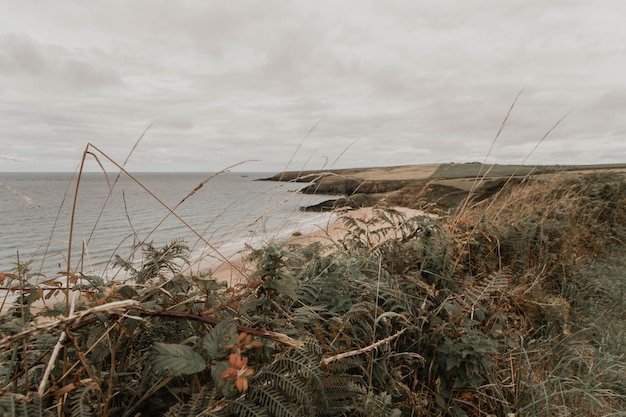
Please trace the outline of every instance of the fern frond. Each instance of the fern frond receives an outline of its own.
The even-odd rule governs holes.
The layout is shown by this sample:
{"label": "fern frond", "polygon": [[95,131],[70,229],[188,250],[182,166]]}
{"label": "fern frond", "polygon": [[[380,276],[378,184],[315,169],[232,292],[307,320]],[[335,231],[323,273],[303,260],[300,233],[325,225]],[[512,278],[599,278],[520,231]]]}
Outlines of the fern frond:
{"label": "fern frond", "polygon": [[324,391],[325,395],[330,395],[333,393],[343,393],[348,392],[354,394],[363,394],[366,390],[366,388],[362,377],[358,375],[354,375],[345,373],[337,373],[332,375],[328,375],[325,379],[324,383],[325,383]]}
{"label": "fern frond", "polygon": [[217,400],[217,390],[213,387],[209,388],[205,385],[184,404],[178,404],[170,408],[164,415],[164,417],[192,417],[209,416],[216,417],[226,415],[219,412],[224,408],[225,404],[224,400]]}
{"label": "fern frond", "polygon": [[377,314],[378,309],[375,303],[367,301],[363,301],[353,305],[347,313],[343,316],[344,320],[352,321],[353,322],[361,320],[369,323],[373,323]]}
{"label": "fern frond", "polygon": [[275,372],[283,372],[287,371],[293,374],[306,379],[314,390],[321,392],[323,391],[323,380],[324,376],[319,364],[319,360],[316,358],[311,358],[303,349],[293,349],[288,352],[270,365],[269,369]]}
{"label": "fern frond", "polygon": [[300,407],[294,408],[292,402],[278,389],[270,385],[257,384],[250,388],[249,395],[250,399],[256,401],[268,409],[273,417],[298,417],[302,411]]}
{"label": "fern frond", "polygon": [[348,372],[352,374],[353,372],[358,375],[363,375],[366,371],[366,363],[362,356],[355,355],[355,356],[346,357],[339,361],[326,362],[322,362],[322,368],[326,375],[324,381],[326,387],[329,383],[329,379],[336,375],[340,376]]}
{"label": "fern frond", "polygon": [[490,275],[489,277],[482,282],[476,282],[473,286],[468,288],[465,295],[465,302],[472,307],[476,305],[482,300],[486,300],[495,296],[499,296],[509,288],[509,284],[511,273],[505,270]]}
{"label": "fern frond", "polygon": [[270,417],[266,410],[260,406],[244,398],[235,402],[231,403],[232,410],[237,417]]}
{"label": "fern frond", "polygon": [[306,282],[299,281],[298,290],[298,299],[306,305],[312,305],[316,304],[319,296],[319,284],[315,282]]}
{"label": "fern frond", "polygon": [[29,397],[31,401],[23,401],[27,398],[20,394],[7,392],[0,396],[0,415],[14,417],[43,417],[44,415],[41,397],[36,393],[31,393]]}
{"label": "fern frond", "polygon": [[[305,384],[301,379],[290,377],[287,374],[270,371],[264,371],[261,376],[264,381],[267,380],[267,382],[262,384],[255,384],[255,386],[266,386],[274,385],[279,388],[288,400],[296,402],[304,410],[312,410],[313,408],[311,400],[315,395],[316,393],[307,388]],[[255,390],[251,390],[251,394],[253,394]]]}
{"label": "fern frond", "polygon": [[362,400],[367,390],[361,377],[347,374],[335,374],[327,377],[325,381],[324,399],[326,403],[324,408],[320,408],[319,416],[340,416],[353,415],[352,413]]}
{"label": "fern frond", "polygon": [[310,352],[315,355],[320,356],[324,353],[322,346],[319,343],[315,338],[309,337],[304,340],[304,348],[309,352]]}
{"label": "fern frond", "polygon": [[153,278],[159,276],[160,272],[165,269],[171,272],[176,272],[179,268],[177,261],[188,263],[190,249],[186,242],[179,240],[174,240],[159,249],[155,248],[151,242],[143,243],[141,247],[145,259],[140,270],[134,270],[133,276],[138,284],[144,283]]}
{"label": "fern frond", "polygon": [[100,399],[96,392],[99,392],[99,388],[94,382],[89,382],[77,389],[76,389],[72,396],[70,401],[71,405],[71,417],[88,417],[96,415],[96,410],[98,407]]}

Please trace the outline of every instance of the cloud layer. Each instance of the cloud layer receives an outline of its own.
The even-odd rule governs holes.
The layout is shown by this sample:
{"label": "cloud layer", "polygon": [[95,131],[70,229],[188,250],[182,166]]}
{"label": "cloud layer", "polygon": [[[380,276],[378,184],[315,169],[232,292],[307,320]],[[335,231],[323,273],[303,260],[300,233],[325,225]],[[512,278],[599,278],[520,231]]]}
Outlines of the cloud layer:
{"label": "cloud layer", "polygon": [[[0,171],[70,171],[76,168],[85,147],[90,141],[121,164],[147,125],[152,124],[130,161],[129,169],[148,171],[214,171],[247,159],[258,160],[238,168],[252,171],[308,168],[393,165],[438,162],[488,161],[504,163],[626,163],[626,83],[622,75],[626,64],[625,32],[620,20],[626,12],[626,3],[617,0],[594,3],[587,1],[550,1],[445,0],[434,2],[382,1],[189,1],[25,2],[1,1],[4,12],[0,17]],[[524,89],[490,155],[486,154],[517,93]],[[569,114],[532,154],[544,134],[565,115]]]}

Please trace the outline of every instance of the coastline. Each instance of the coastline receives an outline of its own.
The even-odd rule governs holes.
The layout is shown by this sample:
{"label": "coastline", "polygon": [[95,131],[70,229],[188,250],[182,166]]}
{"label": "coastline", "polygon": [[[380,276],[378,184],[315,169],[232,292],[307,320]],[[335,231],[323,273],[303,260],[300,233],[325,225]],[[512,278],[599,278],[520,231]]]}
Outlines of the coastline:
{"label": "coastline", "polygon": [[[350,210],[343,210],[339,212],[334,212],[335,216],[328,221],[323,223],[314,225],[315,227],[310,230],[302,232],[297,230],[290,234],[275,239],[272,241],[285,241],[292,244],[301,245],[306,245],[315,242],[319,242],[325,245],[333,245],[338,243],[345,235],[347,231],[344,218],[348,218],[366,220],[372,217],[373,213],[373,207],[364,207]],[[250,252],[246,250],[236,252],[232,257],[213,265],[206,265],[202,268],[196,268],[202,273],[210,272],[212,277],[219,282],[227,282],[230,287],[244,282],[248,274],[253,272],[252,266],[248,261],[246,256]],[[432,215],[420,210],[412,209],[404,207],[392,207],[400,212],[407,218],[419,215]]]}
{"label": "coastline", "polygon": [[248,274],[253,271],[248,259],[251,249],[259,249],[273,242],[285,241],[297,244],[305,244],[317,241],[324,243],[330,243],[339,239],[343,236],[343,221],[334,213],[327,213],[326,218],[314,223],[300,224],[292,229],[271,235],[258,237],[236,249],[229,252],[221,252],[219,258],[214,255],[209,259],[205,257],[200,257],[192,262],[190,266],[186,268],[181,272],[199,275],[205,273],[210,273],[213,279],[219,282],[226,282],[230,287],[245,281]]}
{"label": "coastline", "polygon": [[[294,384],[344,377],[346,366],[353,370],[347,383],[367,381],[348,395],[396,386],[401,396],[390,404],[403,406],[402,412],[446,413],[454,403],[470,414],[505,414],[514,409],[542,415],[559,407],[586,415],[618,413],[624,409],[620,389],[626,367],[622,366],[625,304],[619,295],[626,293],[624,246],[626,239],[626,173],[594,175],[501,179],[469,192],[470,198],[454,211],[434,215],[392,204],[392,193],[379,196],[383,204],[366,208],[346,207],[315,216],[289,216],[278,224],[258,220],[251,227],[223,228],[235,239],[223,244],[215,235],[202,251],[192,246],[191,260],[202,254],[206,263],[181,264],[188,256],[164,258],[159,251],[138,265],[149,274],[141,285],[86,277],[91,283],[66,294],[13,309],[6,317],[3,347],[21,354],[7,387],[14,400],[22,399],[21,377],[33,386],[51,383],[42,400],[51,401],[63,394],[81,398],[81,386],[100,390],[101,380],[88,378],[83,369],[104,369],[115,379],[114,390],[134,389],[137,378],[152,378],[155,367],[170,373],[176,367],[175,380],[184,375],[206,379],[221,375],[211,390],[221,382],[231,384],[240,394],[235,373],[243,371],[240,383],[254,390],[290,382],[293,369],[322,369],[317,373],[295,375]],[[26,378],[50,356],[48,369],[61,360],[59,347],[68,345],[68,373],[44,375],[41,381]],[[368,369],[353,364],[378,360],[393,378],[374,378],[367,388]],[[590,372],[591,378],[572,379],[572,366]],[[154,366],[138,372],[134,364],[147,360]],[[55,301],[63,303],[50,313],[41,310]],[[309,399],[326,391],[317,389],[302,393]],[[186,400],[171,411],[199,405]],[[549,382],[537,382],[538,375],[551,374]],[[311,347],[311,356],[291,348]],[[404,387],[418,387],[418,397],[406,391]],[[476,371],[474,380],[467,379],[467,368]],[[271,368],[284,359],[290,359],[283,368]],[[148,403],[155,395],[139,392]],[[342,360],[342,366],[318,368]],[[405,190],[407,201],[416,197],[410,190]],[[267,347],[260,356],[252,347]],[[590,393],[582,403],[579,393]],[[299,408],[311,407],[304,399]],[[418,214],[419,220],[403,222]],[[227,284],[216,286],[213,278]],[[445,367],[451,360],[459,366]],[[249,256],[257,248],[260,256]]]}
{"label": "coastline", "polygon": [[[288,185],[303,194],[314,191],[317,195],[332,198],[319,204],[308,205],[300,198],[290,200],[299,205],[301,211],[319,212],[320,217],[308,217],[313,221],[289,222],[294,218],[286,218],[284,223],[270,225],[253,219],[245,223],[255,226],[235,229],[235,239],[196,250],[191,254],[192,264],[180,271],[184,274],[197,275],[211,271],[215,279],[234,285],[243,280],[251,271],[251,265],[247,265],[248,246],[258,249],[273,242],[285,240],[298,244],[306,244],[316,240],[329,245],[341,239],[346,230],[340,216],[358,217],[365,218],[372,213],[371,207],[382,203],[401,210],[412,210],[420,215],[426,212],[439,215],[449,213],[470,196],[474,204],[495,196],[506,184],[526,182],[529,178],[541,180],[564,176],[571,177],[589,174],[622,174],[626,172],[626,164],[565,166],[486,165],[478,163],[452,163],[315,171],[283,172],[268,178],[259,177],[254,181],[264,181],[290,183],[311,183],[303,189],[293,184]],[[234,182],[240,184],[240,176],[235,174],[223,178],[229,182],[214,182],[215,190],[209,190],[205,186],[202,191],[206,193],[230,189]],[[274,185],[265,185],[262,192],[254,191],[255,195],[264,197],[263,203],[268,204],[268,210],[279,206],[288,199],[277,201],[265,201],[265,193],[278,187]],[[119,275],[108,276],[103,272],[103,279],[122,280]],[[215,199],[205,200],[199,192],[195,197],[202,203]],[[250,210],[240,209],[238,216],[245,216]],[[225,223],[221,228],[231,230]],[[54,279],[63,281],[62,276]],[[203,207],[200,212],[209,208]],[[219,208],[212,211],[220,212]]]}

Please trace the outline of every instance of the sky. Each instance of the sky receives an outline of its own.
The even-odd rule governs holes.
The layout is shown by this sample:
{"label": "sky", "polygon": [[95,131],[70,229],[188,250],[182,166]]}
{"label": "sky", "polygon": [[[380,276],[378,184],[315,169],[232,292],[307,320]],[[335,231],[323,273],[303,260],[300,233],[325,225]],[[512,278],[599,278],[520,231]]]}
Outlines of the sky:
{"label": "sky", "polygon": [[0,171],[76,171],[88,145],[84,171],[110,170],[109,158],[130,171],[218,171],[234,165],[241,171],[269,171],[403,165],[444,162],[469,162],[547,164],[626,163],[626,2],[622,0],[404,0],[313,0],[283,1],[149,0],[117,1],[49,0],[0,1]]}

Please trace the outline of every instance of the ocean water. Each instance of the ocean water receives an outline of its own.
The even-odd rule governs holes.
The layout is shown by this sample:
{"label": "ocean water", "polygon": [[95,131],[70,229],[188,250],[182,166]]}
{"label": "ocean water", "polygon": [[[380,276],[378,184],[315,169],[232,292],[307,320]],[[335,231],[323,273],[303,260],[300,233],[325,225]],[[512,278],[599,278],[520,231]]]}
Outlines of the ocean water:
{"label": "ocean water", "polygon": [[[19,258],[20,262],[30,262],[30,271],[43,274],[39,281],[58,277],[60,271],[66,271],[72,207],[76,200],[70,264],[74,272],[113,278],[121,272],[113,267],[114,254],[137,263],[141,261],[141,253],[132,250],[140,242],[151,242],[157,248],[176,239],[185,240],[192,249],[192,260],[202,259],[204,265],[215,266],[244,248],[245,244],[258,247],[272,240],[287,236],[295,231],[307,232],[332,220],[332,215],[298,211],[298,207],[319,203],[330,196],[315,196],[296,193],[307,184],[255,181],[273,174],[269,173],[235,173],[230,172],[212,177],[205,173],[136,173],[137,182],[123,174],[116,181],[116,174],[83,173],[77,193],[75,175],[64,173],[0,173],[0,272],[12,272]],[[172,214],[169,209],[178,215],[181,219]]]}

